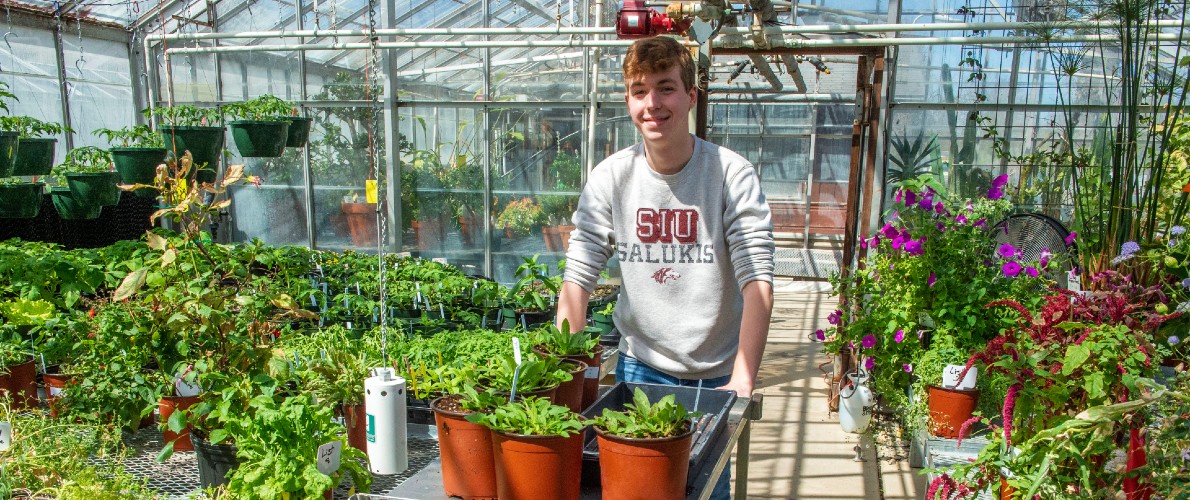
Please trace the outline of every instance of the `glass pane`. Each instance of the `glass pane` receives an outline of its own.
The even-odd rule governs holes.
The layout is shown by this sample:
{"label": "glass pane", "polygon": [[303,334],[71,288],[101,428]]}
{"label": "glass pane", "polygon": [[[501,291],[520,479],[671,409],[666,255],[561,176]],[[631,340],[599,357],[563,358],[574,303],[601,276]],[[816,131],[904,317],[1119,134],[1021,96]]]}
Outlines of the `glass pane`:
{"label": "glass pane", "polygon": [[103,40],[85,39],[85,51],[79,51],[77,39],[63,38],[67,62],[66,70],[70,87],[70,99],[72,128],[76,131],[74,143],[76,147],[89,146],[108,147],[107,141],[92,132],[98,128],[116,129],[136,124],[138,110],[134,109],[127,50],[127,44]]}

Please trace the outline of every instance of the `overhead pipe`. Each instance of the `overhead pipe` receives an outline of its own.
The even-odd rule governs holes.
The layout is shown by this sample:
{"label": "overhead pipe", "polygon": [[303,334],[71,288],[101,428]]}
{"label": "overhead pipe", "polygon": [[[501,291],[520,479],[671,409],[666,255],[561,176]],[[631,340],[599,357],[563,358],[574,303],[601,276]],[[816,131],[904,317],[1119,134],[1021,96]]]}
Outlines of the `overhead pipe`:
{"label": "overhead pipe", "polygon": [[778,91],[782,89],[783,85],[781,81],[775,73],[765,57],[763,55],[753,54],[748,57],[752,60],[753,65],[771,86],[773,90]]}
{"label": "overhead pipe", "polygon": [[[994,45],[1020,43],[1042,43],[1037,37],[1023,36],[1005,36],[971,37],[961,36],[957,37],[880,38],[816,39],[794,40],[785,40],[785,46],[772,49],[778,52],[782,49],[802,49],[852,47],[917,46],[924,45]],[[1048,38],[1043,41],[1051,44],[1097,42],[1109,44],[1117,40],[1113,37],[1108,35],[1075,35],[1071,36],[1057,36]],[[1181,35],[1161,33],[1151,37],[1151,41],[1178,41],[1182,39]],[[736,47],[725,47],[715,44],[715,48],[729,49],[766,50],[755,46],[749,40]]]}
{"label": "overhead pipe", "polygon": [[[377,36],[488,36],[511,35],[582,35],[615,34],[614,27],[543,27],[521,28],[509,27],[507,28],[379,28],[374,31]],[[151,35],[148,37],[155,40],[182,41],[189,41],[234,38],[312,38],[365,36],[369,35],[368,30],[353,29],[321,30],[305,30],[253,31],[230,33],[195,33],[161,34]]]}
{"label": "overhead pipe", "polygon": [[784,64],[796,88],[799,93],[805,93],[807,89],[803,74],[801,73],[796,56],[789,54],[780,55],[781,60]]}
{"label": "overhead pipe", "polygon": [[[1095,28],[1109,30],[1118,24],[1110,20],[1097,21],[1020,22],[987,22],[903,23],[857,24],[826,24],[793,26],[787,25],[765,26],[764,30],[768,33],[793,34],[908,32],[941,31],[985,31],[1016,30],[1020,31]],[[1178,20],[1155,20],[1150,22],[1157,27],[1190,27],[1190,21]],[[746,35],[751,33],[751,28],[723,26],[718,34],[735,34]]]}
{"label": "overhead pipe", "polygon": [[[551,40],[537,41],[531,40],[501,41],[458,40],[452,41],[385,42],[375,44],[380,49],[429,49],[452,48],[567,48],[590,47],[626,47],[632,44],[634,40]],[[183,47],[167,49],[167,53],[174,54],[219,53],[271,51],[357,50],[370,48],[370,44],[362,42],[347,43],[284,45],[254,45],[207,47]],[[681,42],[688,46],[698,46],[694,41]]]}

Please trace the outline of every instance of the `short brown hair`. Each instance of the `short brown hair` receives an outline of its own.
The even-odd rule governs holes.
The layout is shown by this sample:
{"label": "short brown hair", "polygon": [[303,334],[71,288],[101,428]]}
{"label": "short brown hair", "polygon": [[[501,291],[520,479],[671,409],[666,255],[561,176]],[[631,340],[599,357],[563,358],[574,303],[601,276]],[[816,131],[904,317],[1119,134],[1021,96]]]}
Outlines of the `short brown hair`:
{"label": "short brown hair", "polygon": [[623,77],[627,85],[632,78],[639,77],[643,75],[668,71],[675,65],[679,66],[682,80],[686,91],[690,91],[694,87],[696,75],[695,66],[693,59],[686,47],[673,38],[664,36],[658,36],[638,40],[629,47],[622,66]]}

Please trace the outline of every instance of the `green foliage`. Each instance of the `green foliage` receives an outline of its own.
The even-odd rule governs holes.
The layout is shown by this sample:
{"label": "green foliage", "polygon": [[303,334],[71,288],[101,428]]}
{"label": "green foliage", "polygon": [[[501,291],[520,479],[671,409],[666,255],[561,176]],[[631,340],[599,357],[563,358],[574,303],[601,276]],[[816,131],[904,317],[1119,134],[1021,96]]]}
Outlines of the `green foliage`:
{"label": "green foliage", "polygon": [[562,327],[559,328],[551,324],[538,331],[536,336],[537,342],[544,346],[549,353],[555,356],[588,355],[592,354],[594,348],[598,343],[598,337],[592,337],[584,332],[572,333],[569,324],[569,320],[563,320]]}
{"label": "green foliage", "polygon": [[541,436],[557,436],[568,437],[581,431],[585,427],[578,415],[564,406],[552,405],[548,399],[529,397],[519,402],[502,404],[490,413],[475,413],[465,417],[469,421],[486,426],[495,431],[513,434]]}
{"label": "green foliage", "polygon": [[517,267],[515,274],[518,279],[508,293],[507,302],[519,310],[540,311],[548,310],[561,287],[562,275],[550,276],[549,266],[539,261],[541,254],[536,254],[531,257],[522,257],[523,263]]}
{"label": "green foliage", "polygon": [[0,118],[0,130],[12,131],[19,132],[21,138],[37,138],[54,136],[73,132],[73,130],[57,123],[44,121],[28,116],[6,116]]}
{"label": "green foliage", "polygon": [[222,111],[218,108],[208,108],[189,105],[175,105],[170,106],[147,109],[142,112],[146,118],[159,117],[162,125],[177,126],[222,126]]}
{"label": "green foliage", "polygon": [[344,344],[327,348],[324,357],[314,358],[310,364],[307,386],[320,403],[327,405],[342,405],[351,406],[361,404],[364,399],[364,381],[369,375],[369,368],[378,364],[369,359],[365,352],[351,353]]}
{"label": "green foliage", "polygon": [[296,114],[296,104],[279,98],[270,94],[265,94],[246,101],[227,104],[223,105],[223,112],[227,117],[241,120],[270,121]]}
{"label": "green foliage", "polygon": [[154,131],[147,125],[138,125],[115,129],[101,128],[94,131],[94,133],[103,137],[110,143],[112,147],[133,148],[165,148],[165,144],[164,139],[161,134]]}
{"label": "green foliage", "polygon": [[32,326],[44,324],[55,316],[56,309],[53,303],[43,300],[31,300],[23,298],[0,303],[0,316],[3,316],[8,324],[23,326]]}
{"label": "green foliage", "polygon": [[497,217],[497,225],[507,229],[517,236],[526,236],[546,222],[546,215],[540,206],[536,204],[532,198],[524,197],[518,200],[512,200],[507,204]]}
{"label": "green foliage", "polygon": [[108,151],[92,146],[84,146],[68,151],[62,163],[54,167],[53,174],[58,175],[69,173],[90,173],[109,172],[113,169],[111,156]]}
{"label": "green foliage", "polygon": [[889,166],[886,178],[886,184],[895,185],[907,180],[916,178],[921,175],[932,173],[933,164],[938,151],[936,136],[925,142],[925,132],[919,132],[912,142],[907,138],[899,137],[891,139],[893,150],[888,159],[894,166]]}
{"label": "green foliage", "polygon": [[[230,495],[257,498],[288,498],[292,495],[308,499],[321,498],[324,492],[338,485],[345,472],[351,474],[355,487],[361,491],[368,492],[373,478],[363,465],[367,458],[364,453],[347,445],[345,441],[345,429],[332,421],[333,410],[328,407],[316,405],[309,394],[301,394],[277,402],[273,397],[259,396],[251,401],[247,413],[226,422],[227,431],[235,439],[240,466],[231,474],[227,491]],[[332,441],[339,441],[341,446],[340,470],[329,477],[317,470],[317,447]]]}
{"label": "green foliage", "polygon": [[[20,101],[17,97],[9,91],[9,85],[5,82],[0,82],[0,109],[7,113],[10,111],[8,105],[10,101]],[[7,129],[0,129],[1,130],[9,130]]]}
{"label": "green foliage", "polygon": [[548,388],[571,380],[572,376],[562,364],[560,359],[555,357],[540,357],[533,354],[525,355],[519,369],[519,374],[515,374],[517,367],[512,354],[506,354],[496,359],[494,363],[486,367],[478,369],[478,377],[486,386],[506,393],[511,392],[513,385],[514,373],[516,377],[516,394],[522,394]]}
{"label": "green foliage", "polygon": [[646,394],[638,387],[634,391],[632,403],[626,403],[624,411],[618,411],[607,408],[603,410],[602,415],[592,420],[591,425],[601,428],[612,435],[635,438],[660,438],[677,436],[689,430],[692,417],[698,417],[697,413],[687,411],[681,404],[676,402],[673,394],[665,396],[652,405]]}

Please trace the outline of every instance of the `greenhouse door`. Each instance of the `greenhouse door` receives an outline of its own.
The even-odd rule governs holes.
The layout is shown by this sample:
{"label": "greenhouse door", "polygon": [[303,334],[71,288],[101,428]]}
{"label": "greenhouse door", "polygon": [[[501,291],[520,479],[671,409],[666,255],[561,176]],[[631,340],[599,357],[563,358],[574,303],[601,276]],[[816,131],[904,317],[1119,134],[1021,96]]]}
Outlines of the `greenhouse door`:
{"label": "greenhouse door", "polygon": [[[745,68],[740,56],[747,56],[757,74],[766,78],[755,87],[710,86],[710,98],[700,107],[697,124],[700,135],[745,155],[756,164],[773,216],[777,245],[777,275],[824,280],[834,273],[843,272],[855,257],[856,239],[867,236],[872,210],[874,191],[884,66],[884,47],[849,47],[843,48],[785,49],[715,49],[714,62]],[[778,66],[783,70],[779,77],[770,69]]]}

